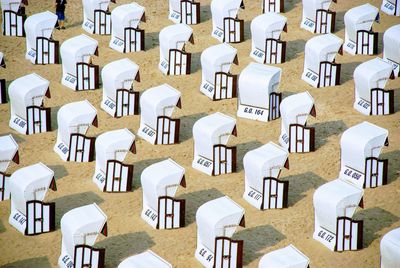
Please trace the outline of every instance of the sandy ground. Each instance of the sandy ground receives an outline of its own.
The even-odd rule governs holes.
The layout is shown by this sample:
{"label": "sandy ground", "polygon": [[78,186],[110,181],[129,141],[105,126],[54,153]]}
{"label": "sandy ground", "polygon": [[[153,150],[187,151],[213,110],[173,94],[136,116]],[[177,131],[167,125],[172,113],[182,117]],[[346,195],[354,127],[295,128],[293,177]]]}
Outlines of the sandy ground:
{"label": "sandy ground", "polygon": [[[109,237],[99,236],[96,247],[106,247],[106,267],[115,267],[126,257],[151,249],[177,267],[201,267],[194,257],[196,245],[196,233],[195,214],[198,206],[210,200],[227,194],[245,208],[246,228],[239,228],[234,237],[244,240],[244,263],[246,267],[256,267],[262,255],[292,243],[311,259],[311,267],[379,267],[379,245],[381,237],[390,230],[400,226],[400,160],[400,130],[399,95],[400,79],[388,82],[387,89],[395,89],[395,114],[383,117],[365,117],[352,108],[354,97],[353,71],[356,66],[373,57],[343,55],[337,57],[337,62],[342,63],[342,85],[332,88],[314,89],[300,79],[303,68],[305,42],[314,35],[299,28],[302,9],[301,0],[285,0],[286,11],[284,15],[288,18],[288,32],[281,37],[288,42],[287,63],[280,65],[283,71],[280,89],[284,96],[308,90],[316,100],[317,118],[310,118],[309,124],[316,128],[316,151],[308,154],[290,154],[290,170],[283,170],[280,178],[290,181],[289,194],[289,208],[281,210],[259,211],[242,199],[244,184],[243,156],[246,152],[270,141],[278,142],[280,130],[280,120],[264,123],[241,119],[237,119],[238,137],[231,138],[230,144],[238,146],[238,172],[234,174],[210,177],[191,168],[193,153],[192,127],[195,121],[208,114],[219,111],[232,115],[236,114],[236,99],[213,102],[199,92],[201,77],[200,54],[205,48],[219,43],[211,35],[210,0],[201,1],[202,22],[192,27],[194,31],[195,45],[187,45],[187,50],[193,53],[192,75],[178,77],[166,77],[156,68],[159,60],[158,35],[162,28],[173,23],[167,19],[168,1],[164,0],[151,1],[137,0],[138,3],[146,7],[147,22],[140,25],[146,32],[146,51],[122,55],[108,47],[109,36],[92,36],[99,41],[99,56],[93,62],[102,66],[110,62],[127,56],[140,66],[141,82],[134,85],[140,92],[163,83],[168,83],[182,92],[183,109],[175,112],[176,116],[181,118],[181,143],[173,146],[154,146],[140,139],[137,140],[137,155],[128,155],[127,162],[135,164],[133,192],[116,194],[101,193],[92,181],[95,163],[75,163],[63,162],[53,151],[57,127],[56,116],[60,106],[70,102],[87,99],[98,109],[99,128],[91,128],[88,134],[95,135],[111,130],[125,127],[136,133],[139,125],[139,115],[120,119],[113,119],[100,108],[101,90],[85,92],[75,92],[61,85],[61,65],[45,66],[35,66],[24,59],[26,39],[0,36],[0,50],[6,55],[7,69],[0,69],[0,76],[8,82],[34,71],[49,80],[52,98],[45,100],[45,105],[52,108],[52,132],[30,136],[19,135],[8,127],[10,108],[9,104],[0,105],[0,135],[12,133],[20,147],[20,166],[12,165],[8,172],[41,161],[54,170],[57,181],[58,191],[48,193],[46,200],[56,202],[56,232],[26,238],[9,225],[10,201],[0,202],[0,265],[7,267],[55,267],[60,254],[61,236],[59,223],[63,214],[73,208],[96,202],[108,216]],[[314,214],[312,199],[315,189],[338,176],[340,161],[340,136],[344,130],[365,120],[390,130],[390,146],[384,148],[382,157],[389,159],[389,184],[375,189],[366,189],[364,197],[365,208],[358,211],[355,218],[364,219],[364,249],[356,252],[333,253],[312,238],[314,226]],[[165,231],[154,230],[139,217],[142,207],[142,192],[140,184],[140,173],[150,164],[161,160],[170,157],[186,168],[187,188],[178,190],[177,197],[186,199],[186,228]],[[252,61],[249,56],[251,44],[250,21],[261,12],[261,0],[246,0],[246,10],[240,12],[240,18],[245,20],[245,42],[233,45],[238,51],[240,65],[232,67],[232,72],[237,74]],[[79,0],[74,0],[69,3],[66,14],[68,18],[67,31],[54,31],[54,38],[60,42],[84,32],[81,27],[82,7]],[[368,2],[364,0],[352,0],[333,4],[332,9],[337,11],[337,36],[344,38],[343,14],[350,8]],[[381,24],[375,24],[374,29],[380,33],[380,53],[382,52],[382,33],[392,25],[399,23],[400,19],[381,14]],[[47,10],[53,10],[52,0],[31,1],[27,9],[28,15]],[[370,0],[371,4],[380,7],[381,0]],[[128,3],[128,0],[118,0],[118,4]],[[111,3],[111,10],[117,5]]]}

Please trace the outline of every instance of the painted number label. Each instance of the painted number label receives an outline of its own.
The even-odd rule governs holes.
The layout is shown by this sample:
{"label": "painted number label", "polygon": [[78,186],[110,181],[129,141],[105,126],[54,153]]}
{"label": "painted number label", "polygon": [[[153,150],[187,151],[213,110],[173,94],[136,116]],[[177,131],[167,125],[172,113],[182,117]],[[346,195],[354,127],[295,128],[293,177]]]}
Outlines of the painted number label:
{"label": "painted number label", "polygon": [[153,137],[155,135],[155,131],[147,127],[144,127],[142,130],[142,132],[149,136],[149,137]]}
{"label": "painted number label", "polygon": [[254,108],[246,107],[244,110],[245,114],[246,113],[257,115],[263,115],[264,111],[264,110]]}
{"label": "painted number label", "polygon": [[26,124],[27,123],[23,120],[19,118],[15,118],[13,121],[13,123],[22,128],[24,128]]}
{"label": "painted number label", "polygon": [[318,76],[311,72],[307,72],[306,77],[310,79],[315,82],[318,77]]}
{"label": "painted number label", "polygon": [[248,196],[252,198],[257,201],[262,197],[262,195],[253,190],[251,190],[248,192]]}
{"label": "painted number label", "polygon": [[259,58],[263,58],[264,56],[264,52],[261,51],[257,49],[256,48],[253,52],[253,55]]}
{"label": "painted number label", "polygon": [[197,161],[197,163],[207,168],[209,168],[212,164],[212,162],[207,160],[203,158],[199,158]]}
{"label": "painted number label", "polygon": [[344,172],[344,175],[348,176],[350,178],[357,180],[359,180],[362,176],[361,174],[355,171],[350,169],[346,169]]}
{"label": "painted number label", "polygon": [[60,149],[60,150],[63,154],[67,154],[69,150],[69,148],[63,143],[61,143],[57,145],[58,149]]}
{"label": "painted number label", "polygon": [[150,220],[154,222],[157,218],[158,217],[157,214],[152,211],[153,210],[147,209],[145,213],[145,217],[146,215]]}
{"label": "painted number label", "polygon": [[323,239],[329,243],[331,243],[333,240],[334,238],[335,237],[329,234],[325,231],[321,230],[320,232],[319,230],[318,236],[322,239]]}
{"label": "painted number label", "polygon": [[205,258],[207,260],[205,261],[212,262],[214,256],[213,255],[213,254],[208,252],[208,250],[207,250],[203,248],[201,250],[200,248],[199,255]]}
{"label": "painted number label", "polygon": [[115,107],[115,106],[114,102],[111,101],[107,99],[107,100],[104,101],[104,104],[111,109],[114,109]]}
{"label": "painted number label", "polygon": [[214,88],[211,84],[207,83],[206,82],[203,86],[204,89],[210,92],[211,92],[215,89]]}

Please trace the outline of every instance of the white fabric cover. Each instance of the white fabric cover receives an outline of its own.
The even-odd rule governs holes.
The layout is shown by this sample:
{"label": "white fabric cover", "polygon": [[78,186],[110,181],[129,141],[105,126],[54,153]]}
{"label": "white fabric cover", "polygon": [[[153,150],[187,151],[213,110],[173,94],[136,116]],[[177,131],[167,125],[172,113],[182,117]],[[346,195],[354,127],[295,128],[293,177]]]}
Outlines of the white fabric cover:
{"label": "white fabric cover", "polygon": [[282,132],[289,133],[289,128],[290,124],[298,124],[303,125],[305,124],[310,113],[314,105],[314,100],[307,90],[306,92],[295,94],[287,97],[283,99],[280,106],[280,110],[282,119],[282,123],[281,128]]}
{"label": "white fabric cover", "polygon": [[317,9],[319,9],[328,10],[332,2],[332,0],[302,0],[303,10],[303,20],[307,18],[315,22],[316,20],[316,13]]}
{"label": "white fabric cover", "polygon": [[246,153],[243,159],[243,164],[245,172],[246,185],[262,193],[263,185],[263,178],[268,177],[278,178],[281,168],[284,166],[289,154],[286,149],[272,142],[268,142],[268,143],[260,147],[250,151]]}
{"label": "white fabric cover", "polygon": [[212,0],[210,5],[212,17],[213,30],[214,29],[216,28],[223,29],[224,18],[236,18],[240,8],[243,1],[241,0]]}
{"label": "white fabric cover", "polygon": [[[389,60],[398,64],[400,64],[400,24],[398,24],[391,27],[386,30],[383,36],[383,57],[385,60]],[[399,67],[397,67],[397,72],[399,72]]]}
{"label": "white fabric cover", "polygon": [[341,166],[342,170],[346,166],[350,167],[356,170],[363,171],[365,170],[365,159],[368,157],[379,157],[382,147],[383,147],[388,136],[388,131],[385,129],[371,123],[365,121],[348,129],[342,134],[341,141]]}
{"label": "white fabric cover", "polygon": [[268,109],[269,107],[269,95],[273,92],[277,92],[281,78],[282,69],[280,68],[252,62],[247,66],[243,69],[239,77],[239,96],[240,104],[248,105]]}
{"label": "white fabric cover", "polygon": [[21,4],[21,1],[23,0],[1,0],[1,7],[2,11],[9,10],[13,10],[11,11],[17,12]]}
{"label": "white fabric cover", "polygon": [[130,89],[132,86],[136,76],[139,71],[139,66],[128,58],[125,58],[111,62],[104,66],[101,72],[102,81],[103,87],[103,98],[107,97],[115,102],[116,102],[116,90],[124,88],[125,89]]}
{"label": "white fabric cover", "polygon": [[89,63],[90,56],[94,54],[98,46],[98,41],[84,34],[82,34],[71,38],[63,42],[60,47],[60,53],[62,61],[63,72],[63,76],[70,74],[76,77],[76,63],[82,62]]}
{"label": "white fabric cover", "polygon": [[380,243],[381,261],[381,268],[395,268],[400,267],[400,228],[399,228],[392,230],[384,235]]}
{"label": "white fabric cover", "polygon": [[264,255],[261,259],[259,263],[259,268],[307,268],[309,264],[309,260],[307,256],[306,256],[294,246],[291,243],[289,246],[276,250],[270,252]]}
{"label": "white fabric cover", "polygon": [[364,191],[353,184],[340,179],[336,179],[321,186],[315,191],[313,198],[313,203],[315,210],[315,216],[316,224],[335,234],[336,232],[336,225],[338,217],[344,216],[352,218],[353,215],[362,198]]}
{"label": "white fabric cover", "polygon": [[57,15],[49,11],[39,13],[29,16],[26,20],[24,25],[26,36],[27,51],[25,58],[30,59],[32,58],[28,54],[32,49],[36,51],[36,38],[41,37],[50,38],[52,34],[53,29],[57,22]]}
{"label": "white fabric cover", "polygon": [[333,62],[336,56],[336,55],[343,43],[342,39],[333,34],[324,34],[313,37],[306,42],[305,49],[305,53],[304,70],[308,69],[312,71],[317,74],[319,74],[320,63],[323,61]]}
{"label": "white fabric cover", "polygon": [[129,4],[120,5],[114,8],[111,13],[112,29],[112,35],[124,41],[124,29],[128,27],[138,28],[142,17],[143,17],[145,11],[144,7],[134,2]]}
{"label": "white fabric cover", "polygon": [[140,98],[141,116],[141,124],[145,124],[150,127],[156,130],[157,124],[157,116],[166,116],[171,117],[175,107],[178,103],[178,102],[182,94],[176,89],[167,84],[164,84],[159,86],[154,87],[147,90],[142,94]]}
{"label": "white fabric cover", "polygon": [[350,9],[346,12],[344,16],[345,32],[351,41],[356,42],[357,36],[357,31],[361,30],[365,30],[369,31],[379,12],[379,9],[372,5],[368,3]]}
{"label": "white fabric cover", "polygon": [[265,50],[265,43],[267,38],[280,39],[280,36],[287,22],[287,18],[279,14],[271,12],[266,13],[258,16],[253,19],[250,26],[252,39],[252,47],[253,49],[257,48],[263,51]]}
{"label": "white fabric cover", "polygon": [[3,136],[0,136],[0,172],[5,172],[7,169],[10,163],[18,151],[18,145],[14,139],[11,134]]}
{"label": "white fabric cover", "polygon": [[186,42],[188,42],[193,33],[193,31],[191,27],[185,24],[175,24],[166,27],[161,30],[159,34],[160,56],[160,60],[164,59],[169,60],[169,49],[175,49],[182,50],[184,47]]}
{"label": "white fabric cover", "polygon": [[62,253],[66,253],[74,259],[74,250],[76,245],[85,244],[83,245],[93,246],[96,240],[98,235],[102,230],[107,221],[107,217],[103,211],[97,206],[94,202],[93,204],[83,206],[75,208],[69,211],[62,216],[60,226],[61,224],[62,242]]}
{"label": "white fabric cover", "polygon": [[[216,236],[232,237],[241,221],[244,215],[244,208],[243,208],[227,196],[224,196],[205,203],[199,207],[196,213],[197,233],[197,241],[205,246],[214,253],[214,246]],[[225,227],[229,225],[231,227]]]}
{"label": "white fabric cover", "polygon": [[143,194],[143,204],[150,206],[153,210],[158,211],[158,197],[165,196],[174,197],[179,186],[182,180],[185,173],[185,169],[170,158],[165,160],[151,165],[144,169],[141,175],[141,182]]}
{"label": "white fabric cover", "polygon": [[149,250],[145,251],[145,252],[129,257],[119,264],[118,268],[172,268],[172,265],[156,254],[153,251]]}
{"label": "white fabric cover", "polygon": [[[11,106],[11,115],[16,115],[22,119],[26,120],[26,107],[33,105],[37,106],[41,106],[43,102],[43,99],[49,87],[50,82],[42,77],[35,73],[33,73],[16,79],[10,84],[8,90]],[[10,124],[11,127],[11,121]]]}
{"label": "white fabric cover", "polygon": [[[85,134],[89,128],[96,116],[97,110],[91,105],[89,101],[85,100],[66,104],[59,109],[57,116],[58,127],[57,136],[57,145],[61,141],[67,146],[69,146],[70,138],[70,134],[76,133]],[[77,125],[81,125],[79,129]]]}
{"label": "white fabric cover", "polygon": [[392,72],[392,65],[385,61],[380,58],[376,58],[362,63],[355,68],[353,77],[354,77],[355,88],[357,97],[361,98],[366,101],[371,102],[370,93],[371,89],[375,88],[379,88],[384,89],[386,84],[389,79]]}
{"label": "white fabric cover", "polygon": [[[17,210],[22,214],[26,215],[26,202],[32,200],[43,201],[49,188],[49,187],[54,176],[54,172],[41,162],[36,164],[35,164],[19,169],[12,174],[10,178],[10,192],[12,197],[11,200],[11,210]],[[41,189],[38,191],[36,190]]]}
{"label": "white fabric cover", "polygon": [[201,55],[202,77],[202,81],[207,81],[212,84],[214,84],[215,72],[223,72],[228,73],[230,69],[231,65],[235,58],[237,54],[237,50],[228,44],[224,43],[209,47],[203,51]]}
{"label": "white fabric cover", "polygon": [[84,21],[89,20],[93,22],[94,22],[94,10],[101,10],[106,11],[108,8],[110,1],[111,0],[82,0],[83,10],[84,17]]}
{"label": "white fabric cover", "polygon": [[135,135],[126,128],[122,129],[105,132],[97,137],[95,142],[96,158],[96,170],[101,169],[104,173],[106,172],[107,162],[109,160],[117,160],[123,162],[126,156],[135,140]]}
{"label": "white fabric cover", "polygon": [[195,122],[193,126],[193,131],[194,147],[195,155],[200,155],[209,159],[213,159],[213,145],[221,144],[226,145],[228,142],[230,136],[236,125],[236,119],[218,112],[204,117]]}

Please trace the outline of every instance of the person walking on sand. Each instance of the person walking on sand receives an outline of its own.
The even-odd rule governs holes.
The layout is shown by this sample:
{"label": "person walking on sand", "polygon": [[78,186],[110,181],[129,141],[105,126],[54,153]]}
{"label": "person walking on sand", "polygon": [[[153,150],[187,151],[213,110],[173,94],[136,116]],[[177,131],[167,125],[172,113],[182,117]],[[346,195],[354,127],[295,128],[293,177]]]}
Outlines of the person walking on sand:
{"label": "person walking on sand", "polygon": [[65,13],[64,15],[65,10],[65,6],[67,3],[67,1],[65,0],[55,0],[56,11],[56,15],[58,16],[58,25],[57,29],[65,29],[64,23],[65,17]]}

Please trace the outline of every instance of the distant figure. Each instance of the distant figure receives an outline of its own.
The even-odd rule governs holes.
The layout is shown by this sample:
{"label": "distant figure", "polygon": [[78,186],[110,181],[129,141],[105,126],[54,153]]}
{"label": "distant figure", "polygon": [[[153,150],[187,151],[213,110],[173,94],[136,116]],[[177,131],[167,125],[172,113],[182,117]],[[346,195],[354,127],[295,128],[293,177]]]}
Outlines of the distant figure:
{"label": "distant figure", "polygon": [[55,28],[60,29],[65,29],[64,23],[65,17],[64,10],[65,12],[65,6],[67,3],[67,1],[65,0],[55,0],[56,12],[57,17],[58,15],[58,27]]}

